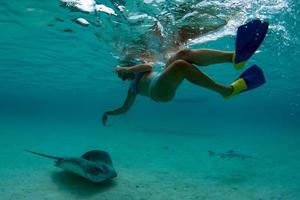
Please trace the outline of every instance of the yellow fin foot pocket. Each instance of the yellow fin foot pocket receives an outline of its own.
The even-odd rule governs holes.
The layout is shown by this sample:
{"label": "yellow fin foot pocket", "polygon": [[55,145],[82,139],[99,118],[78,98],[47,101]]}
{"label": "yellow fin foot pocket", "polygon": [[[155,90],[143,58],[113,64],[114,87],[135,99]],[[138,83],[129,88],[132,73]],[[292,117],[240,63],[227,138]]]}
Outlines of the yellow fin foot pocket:
{"label": "yellow fin foot pocket", "polygon": [[236,70],[240,70],[243,69],[246,64],[246,61],[245,61],[238,63],[235,62],[235,55],[237,54],[234,54],[233,57],[233,61],[232,61],[234,65],[234,67]]}
{"label": "yellow fin foot pocket", "polygon": [[261,86],[262,85],[266,82],[262,69],[256,65],[253,65],[241,74],[236,81],[234,81],[231,85],[233,89],[233,91],[230,95],[223,97],[226,99],[228,99],[234,96],[243,92],[251,90]]}

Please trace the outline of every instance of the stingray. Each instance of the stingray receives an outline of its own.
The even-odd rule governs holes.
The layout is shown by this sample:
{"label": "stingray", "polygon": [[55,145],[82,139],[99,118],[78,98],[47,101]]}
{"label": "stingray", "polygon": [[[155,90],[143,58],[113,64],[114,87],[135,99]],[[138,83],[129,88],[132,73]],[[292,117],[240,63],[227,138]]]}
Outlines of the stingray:
{"label": "stingray", "polygon": [[108,153],[104,151],[96,150],[89,151],[85,153],[80,157],[58,157],[35,152],[29,150],[25,150],[25,151],[55,160],[55,166],[64,169],[64,170],[78,175],[85,178],[90,181],[96,183],[100,183],[110,179],[115,178],[117,174],[113,167],[112,161]]}

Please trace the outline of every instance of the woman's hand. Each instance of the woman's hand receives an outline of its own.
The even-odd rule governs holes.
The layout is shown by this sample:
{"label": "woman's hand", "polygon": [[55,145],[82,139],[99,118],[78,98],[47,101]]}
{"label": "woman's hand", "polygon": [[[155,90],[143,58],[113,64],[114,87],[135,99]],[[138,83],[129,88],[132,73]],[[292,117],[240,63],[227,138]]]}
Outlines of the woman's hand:
{"label": "woman's hand", "polygon": [[108,118],[108,114],[105,112],[102,117],[102,122],[103,126],[107,126],[106,125]]}

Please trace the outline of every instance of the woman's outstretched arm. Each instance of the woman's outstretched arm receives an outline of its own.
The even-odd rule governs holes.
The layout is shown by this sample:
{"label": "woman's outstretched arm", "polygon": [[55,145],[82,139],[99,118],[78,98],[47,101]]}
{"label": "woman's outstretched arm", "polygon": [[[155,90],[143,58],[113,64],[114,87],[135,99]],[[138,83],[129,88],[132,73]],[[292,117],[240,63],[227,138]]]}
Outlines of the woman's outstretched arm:
{"label": "woman's outstretched arm", "polygon": [[120,107],[114,110],[108,111],[105,112],[102,117],[102,124],[105,126],[107,122],[109,114],[110,115],[118,115],[126,113],[130,108],[133,104],[136,98],[136,94],[130,90],[128,90],[128,94],[126,99],[123,105]]}
{"label": "woman's outstretched arm", "polygon": [[114,70],[115,72],[120,73],[132,73],[145,72],[150,71],[152,70],[152,66],[149,64],[140,64],[138,65],[131,66],[129,67],[130,66],[122,67],[115,67]]}

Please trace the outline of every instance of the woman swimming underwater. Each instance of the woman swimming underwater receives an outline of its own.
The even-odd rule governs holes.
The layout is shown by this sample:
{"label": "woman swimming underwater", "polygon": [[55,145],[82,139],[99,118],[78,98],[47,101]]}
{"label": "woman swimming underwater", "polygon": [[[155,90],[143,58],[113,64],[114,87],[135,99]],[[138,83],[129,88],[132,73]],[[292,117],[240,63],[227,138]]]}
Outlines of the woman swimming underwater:
{"label": "woman swimming underwater", "polygon": [[131,85],[128,91],[127,97],[123,105],[119,108],[104,113],[102,117],[102,122],[105,127],[109,115],[119,115],[127,112],[134,102],[137,95],[141,95],[146,96],[157,102],[166,102],[172,100],[176,93],[177,89],[184,79],[196,85],[209,89],[218,93],[225,98],[230,98],[242,92],[250,90],[260,86],[265,82],[264,76],[262,71],[258,66],[254,65],[249,68],[238,77],[229,87],[218,83],[193,65],[206,66],[219,63],[233,63],[235,68],[239,70],[243,68],[246,62],[256,51],[264,39],[268,29],[268,23],[258,20],[254,20],[239,27],[237,32],[236,43],[236,51],[224,51],[205,49],[191,50],[193,49],[184,49],[179,51],[168,60],[163,70],[159,72],[155,72],[152,64],[148,63],[124,67],[116,67],[114,70],[122,80],[131,80]]}

